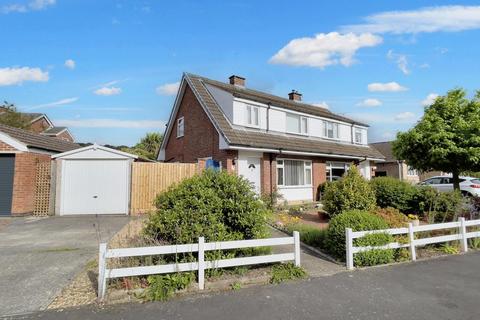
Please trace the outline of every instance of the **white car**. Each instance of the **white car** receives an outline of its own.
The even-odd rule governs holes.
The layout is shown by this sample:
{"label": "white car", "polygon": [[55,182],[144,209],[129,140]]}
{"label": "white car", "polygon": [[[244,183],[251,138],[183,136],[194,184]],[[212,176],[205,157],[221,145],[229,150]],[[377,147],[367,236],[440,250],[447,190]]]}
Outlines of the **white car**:
{"label": "white car", "polygon": [[[432,187],[442,192],[454,191],[453,184],[453,180],[452,176],[435,176],[421,182],[420,185],[424,185]],[[480,178],[460,176],[460,189],[462,194],[466,196],[480,196]]]}

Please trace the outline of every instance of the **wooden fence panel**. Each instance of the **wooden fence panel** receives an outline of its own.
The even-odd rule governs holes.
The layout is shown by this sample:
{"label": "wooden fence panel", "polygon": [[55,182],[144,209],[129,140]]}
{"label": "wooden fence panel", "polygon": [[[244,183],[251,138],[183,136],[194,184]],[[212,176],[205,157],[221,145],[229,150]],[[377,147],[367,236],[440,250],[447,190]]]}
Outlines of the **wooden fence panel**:
{"label": "wooden fence panel", "polygon": [[131,214],[135,215],[147,212],[155,208],[153,204],[156,195],[165,191],[172,185],[178,183],[187,178],[194,176],[198,171],[197,164],[175,163],[150,163],[134,162],[132,165],[132,177],[131,200]]}

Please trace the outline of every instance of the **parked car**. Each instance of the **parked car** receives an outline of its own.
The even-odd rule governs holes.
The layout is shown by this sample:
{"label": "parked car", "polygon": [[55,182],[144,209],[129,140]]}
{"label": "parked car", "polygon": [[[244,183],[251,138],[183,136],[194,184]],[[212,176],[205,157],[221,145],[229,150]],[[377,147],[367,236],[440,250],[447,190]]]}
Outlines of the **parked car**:
{"label": "parked car", "polygon": [[[453,191],[453,180],[452,176],[435,176],[421,182],[420,185],[424,185],[432,187],[442,192]],[[480,178],[460,176],[460,189],[463,195],[468,196],[480,196]]]}

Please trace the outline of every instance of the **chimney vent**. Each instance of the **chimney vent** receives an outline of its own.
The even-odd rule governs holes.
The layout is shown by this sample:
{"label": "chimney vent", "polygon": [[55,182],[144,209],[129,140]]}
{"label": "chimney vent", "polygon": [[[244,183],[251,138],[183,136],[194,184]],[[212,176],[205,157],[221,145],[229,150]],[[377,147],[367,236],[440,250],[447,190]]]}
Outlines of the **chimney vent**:
{"label": "chimney vent", "polygon": [[241,87],[245,87],[245,81],[246,79],[240,76],[234,75],[233,75],[229,77],[229,82],[232,86],[233,85]]}
{"label": "chimney vent", "polygon": [[295,90],[293,90],[288,94],[289,100],[296,101],[301,101],[302,99],[302,94]]}

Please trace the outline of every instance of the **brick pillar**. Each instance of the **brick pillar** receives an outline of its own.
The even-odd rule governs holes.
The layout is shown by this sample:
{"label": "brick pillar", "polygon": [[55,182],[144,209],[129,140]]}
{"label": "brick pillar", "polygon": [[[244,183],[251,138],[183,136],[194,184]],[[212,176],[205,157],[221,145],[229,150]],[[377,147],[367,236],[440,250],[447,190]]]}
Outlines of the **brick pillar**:
{"label": "brick pillar", "polygon": [[317,193],[318,191],[318,186],[326,181],[326,164],[324,160],[318,159],[314,159],[312,162],[313,177],[312,182],[312,186],[313,200],[316,201],[318,197]]}
{"label": "brick pillar", "polygon": [[[276,188],[276,164],[275,155],[271,155],[270,153],[263,153],[261,160],[261,192],[267,194],[271,194]],[[269,158],[272,156],[272,159]]]}

